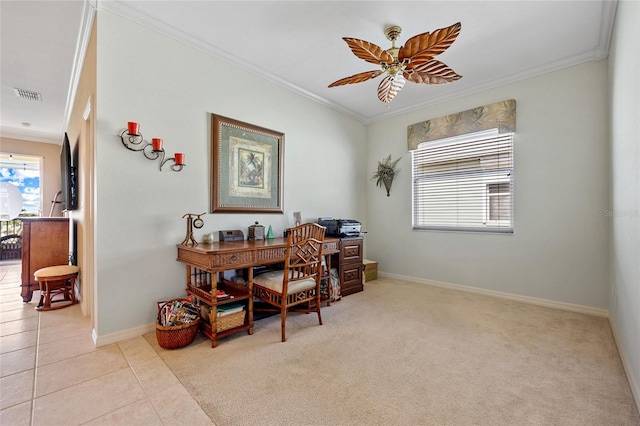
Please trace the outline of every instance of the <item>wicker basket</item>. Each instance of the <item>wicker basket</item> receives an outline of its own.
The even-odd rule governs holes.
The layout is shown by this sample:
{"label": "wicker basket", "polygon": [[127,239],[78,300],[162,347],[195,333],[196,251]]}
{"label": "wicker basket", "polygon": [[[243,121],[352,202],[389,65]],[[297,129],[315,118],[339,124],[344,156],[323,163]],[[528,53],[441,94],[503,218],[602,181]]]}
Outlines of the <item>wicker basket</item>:
{"label": "wicker basket", "polygon": [[189,345],[194,339],[197,333],[199,327],[200,319],[199,317],[191,322],[179,325],[161,325],[161,312],[164,307],[171,304],[175,301],[185,301],[181,299],[174,299],[164,302],[158,302],[158,314],[156,322],[156,335],[159,346],[166,349],[174,349],[183,347]]}
{"label": "wicker basket", "polygon": [[246,310],[240,311],[226,316],[216,317],[216,322],[217,332],[221,332],[229,329],[243,325],[245,320],[245,316]]}
{"label": "wicker basket", "polygon": [[189,345],[194,339],[197,333],[200,320],[199,318],[192,322],[183,325],[169,326],[163,326],[156,322],[156,335],[159,346],[166,349],[171,349],[180,348]]}

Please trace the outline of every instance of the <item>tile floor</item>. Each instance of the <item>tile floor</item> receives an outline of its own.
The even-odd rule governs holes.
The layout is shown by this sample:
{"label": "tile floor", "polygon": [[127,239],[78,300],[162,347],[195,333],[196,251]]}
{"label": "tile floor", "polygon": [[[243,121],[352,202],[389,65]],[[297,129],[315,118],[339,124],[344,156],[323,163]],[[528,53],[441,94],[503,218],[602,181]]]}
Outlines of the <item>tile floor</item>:
{"label": "tile floor", "polygon": [[17,262],[0,262],[0,425],[166,425],[170,424],[209,425],[213,423],[143,337],[134,338],[114,344],[96,348],[91,338],[91,319],[82,316],[79,305],[54,311],[41,312],[34,310],[40,295],[35,293],[30,303],[23,303],[20,294],[21,265]]}

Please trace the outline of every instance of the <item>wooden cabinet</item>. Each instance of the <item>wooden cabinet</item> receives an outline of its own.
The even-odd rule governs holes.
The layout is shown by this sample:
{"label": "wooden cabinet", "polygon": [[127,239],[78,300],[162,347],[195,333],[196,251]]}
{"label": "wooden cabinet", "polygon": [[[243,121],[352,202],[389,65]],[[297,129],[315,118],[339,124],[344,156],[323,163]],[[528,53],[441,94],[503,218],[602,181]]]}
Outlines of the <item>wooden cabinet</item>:
{"label": "wooden cabinet", "polygon": [[52,266],[69,264],[69,218],[22,218],[23,225],[22,238],[22,271],[21,278],[22,284],[21,295],[24,302],[29,302],[32,297],[33,291],[39,289],[39,284],[35,281],[34,272],[41,268]]}
{"label": "wooden cabinet", "polygon": [[363,238],[343,238],[340,243],[341,247],[339,257],[339,269],[341,288],[341,295],[344,296],[364,290],[362,279],[363,251]]}

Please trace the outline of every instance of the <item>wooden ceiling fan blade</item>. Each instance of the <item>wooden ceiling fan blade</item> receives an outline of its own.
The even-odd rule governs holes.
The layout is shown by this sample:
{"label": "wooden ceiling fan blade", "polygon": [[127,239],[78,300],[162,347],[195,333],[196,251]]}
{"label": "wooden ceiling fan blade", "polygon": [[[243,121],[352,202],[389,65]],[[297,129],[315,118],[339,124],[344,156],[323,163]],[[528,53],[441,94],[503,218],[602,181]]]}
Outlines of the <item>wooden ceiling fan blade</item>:
{"label": "wooden ceiling fan blade", "polygon": [[390,64],[393,62],[393,58],[387,51],[372,43],[359,39],[343,37],[343,39],[348,45],[354,54],[359,58],[371,63],[379,65],[382,62]]}
{"label": "wooden ceiling fan blade", "polygon": [[374,71],[369,71],[356,74],[336,81],[330,84],[328,87],[333,87],[342,85],[358,83],[363,82],[376,77],[384,72],[381,70],[376,70]]}
{"label": "wooden ceiling fan blade", "polygon": [[433,57],[443,52],[451,46],[461,31],[461,23],[459,22],[448,27],[436,30],[431,33],[427,32],[412,37],[399,49],[398,58],[401,61],[407,58],[412,59],[416,54],[428,53]]}
{"label": "wooden ceiling fan blade", "polygon": [[453,71],[452,69],[442,62],[434,59],[425,63],[414,66],[412,69],[416,72],[435,74],[446,76],[447,75],[453,76],[458,74]]}
{"label": "wooden ceiling fan blade", "polygon": [[408,69],[412,69],[420,65],[428,62],[434,59],[434,55],[431,54],[431,53],[423,51],[415,55],[410,59],[409,63],[406,68]]}
{"label": "wooden ceiling fan blade", "polygon": [[402,75],[398,74],[393,78],[390,76],[388,76],[382,80],[378,87],[378,97],[382,102],[386,103],[390,103],[399,91],[404,87],[406,80]]}
{"label": "wooden ceiling fan blade", "polygon": [[411,73],[405,72],[404,75],[409,81],[422,84],[443,84],[458,80],[463,77],[441,62],[436,60],[432,60],[426,63],[421,64],[413,68]]}

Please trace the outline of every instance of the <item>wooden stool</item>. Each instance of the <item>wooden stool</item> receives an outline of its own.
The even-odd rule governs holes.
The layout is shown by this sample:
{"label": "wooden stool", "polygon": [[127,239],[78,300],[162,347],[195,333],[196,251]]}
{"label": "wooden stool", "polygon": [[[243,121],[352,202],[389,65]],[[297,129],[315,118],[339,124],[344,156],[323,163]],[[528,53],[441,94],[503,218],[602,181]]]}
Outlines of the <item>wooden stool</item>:
{"label": "wooden stool", "polygon": [[[58,265],[39,269],[34,273],[35,279],[39,284],[41,294],[39,303],[36,309],[44,311],[63,308],[70,306],[76,303],[75,292],[75,284],[79,271],[78,266],[68,265]],[[63,305],[54,307],[50,305],[57,302],[68,302]],[[62,299],[53,300],[57,296],[62,296]]]}

